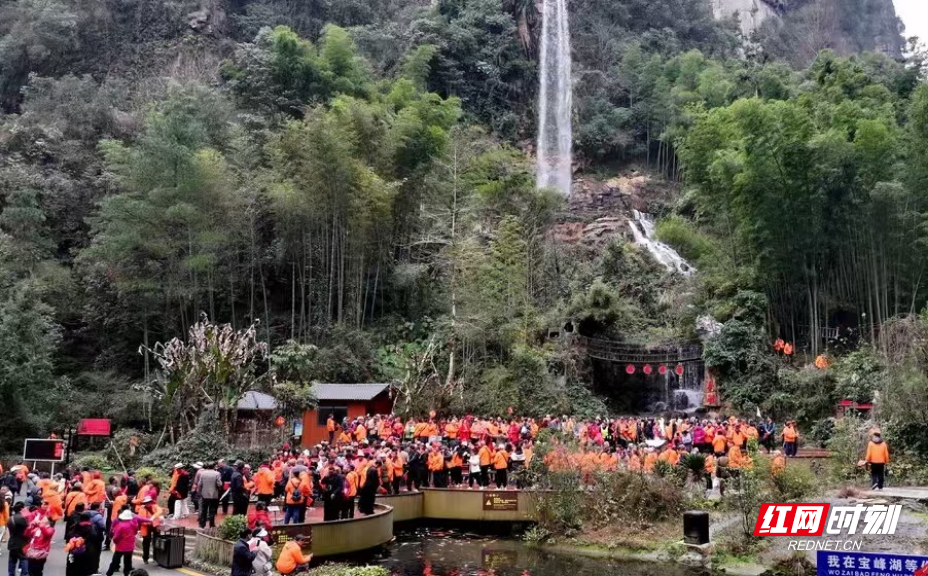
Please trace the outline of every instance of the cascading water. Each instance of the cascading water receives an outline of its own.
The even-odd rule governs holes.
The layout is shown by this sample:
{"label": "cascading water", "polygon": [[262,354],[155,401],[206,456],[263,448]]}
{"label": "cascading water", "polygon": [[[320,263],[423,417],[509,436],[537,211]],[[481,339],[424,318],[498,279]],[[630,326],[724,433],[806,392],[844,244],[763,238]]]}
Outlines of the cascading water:
{"label": "cascading water", "polygon": [[537,184],[539,188],[548,187],[556,189],[566,196],[571,193],[572,170],[571,148],[572,144],[571,111],[571,55],[567,0],[543,0],[540,66],[540,89],[537,158]]}
{"label": "cascading water", "polygon": [[633,210],[634,220],[629,220],[629,225],[636,243],[646,248],[658,262],[662,264],[667,270],[685,275],[692,275],[696,270],[671,247],[654,239],[654,224],[649,215]]}

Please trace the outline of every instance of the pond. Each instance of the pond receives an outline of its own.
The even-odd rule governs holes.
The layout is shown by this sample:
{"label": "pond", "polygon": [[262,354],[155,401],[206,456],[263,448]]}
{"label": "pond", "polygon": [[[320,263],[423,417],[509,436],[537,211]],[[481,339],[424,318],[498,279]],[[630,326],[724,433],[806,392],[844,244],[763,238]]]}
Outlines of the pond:
{"label": "pond", "polygon": [[386,556],[377,562],[396,576],[651,576],[656,573],[665,576],[694,576],[701,573],[680,566],[620,561],[549,552],[514,539],[489,537],[459,530],[423,529],[397,532],[397,540],[390,546]]}

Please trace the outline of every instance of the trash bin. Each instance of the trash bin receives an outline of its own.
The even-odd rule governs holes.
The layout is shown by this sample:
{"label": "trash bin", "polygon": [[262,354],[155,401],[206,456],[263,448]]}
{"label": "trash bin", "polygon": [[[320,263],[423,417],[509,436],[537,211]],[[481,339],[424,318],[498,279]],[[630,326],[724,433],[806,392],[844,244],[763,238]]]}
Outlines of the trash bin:
{"label": "trash bin", "polygon": [[683,517],[684,544],[701,545],[709,543],[709,516],[708,512],[702,511],[685,511]]}
{"label": "trash bin", "polygon": [[153,546],[154,546],[153,557],[155,563],[164,568],[173,569],[182,567],[184,563],[185,541],[184,532],[182,528],[174,528],[158,534],[154,539]]}

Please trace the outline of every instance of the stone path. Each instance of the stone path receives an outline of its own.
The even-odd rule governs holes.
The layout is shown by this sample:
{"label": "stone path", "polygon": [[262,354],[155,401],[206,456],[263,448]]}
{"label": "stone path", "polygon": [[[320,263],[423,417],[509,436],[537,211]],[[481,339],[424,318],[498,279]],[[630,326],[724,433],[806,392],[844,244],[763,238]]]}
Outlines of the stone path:
{"label": "stone path", "polygon": [[886,487],[882,490],[872,490],[861,493],[864,496],[870,498],[883,498],[900,499],[923,500],[928,501],[928,487]]}
{"label": "stone path", "polygon": [[[63,549],[63,524],[59,522],[54,539],[53,547],[45,568],[44,573],[49,576],[62,576],[66,573],[67,557]],[[171,570],[158,567],[154,562],[146,565],[142,563],[142,557],[138,553],[133,560],[133,568],[144,568],[152,576],[204,576],[199,572],[186,568]],[[111,561],[112,553],[104,551],[101,557],[100,565],[101,573],[105,573]],[[8,558],[8,552],[4,542],[0,564],[5,570]]]}

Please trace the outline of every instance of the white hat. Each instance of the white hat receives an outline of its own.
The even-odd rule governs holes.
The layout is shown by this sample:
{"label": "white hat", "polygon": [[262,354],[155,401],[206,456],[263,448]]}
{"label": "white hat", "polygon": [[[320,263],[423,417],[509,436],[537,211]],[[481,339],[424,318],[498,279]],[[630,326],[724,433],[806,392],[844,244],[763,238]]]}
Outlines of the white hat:
{"label": "white hat", "polygon": [[133,519],[134,518],[134,514],[129,510],[124,510],[118,515],[118,519],[124,521],[128,521]]}
{"label": "white hat", "polygon": [[259,538],[263,538],[267,536],[267,532],[263,527],[258,530],[258,531],[254,533],[254,536]]}
{"label": "white hat", "polygon": [[203,463],[198,461],[191,466],[196,469],[200,469],[203,468],[204,464]]}
{"label": "white hat", "polygon": [[178,463],[174,465],[174,469],[184,468],[184,464],[182,463]]}

